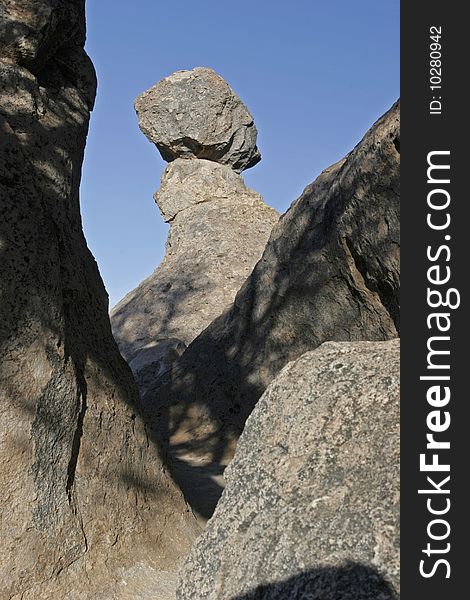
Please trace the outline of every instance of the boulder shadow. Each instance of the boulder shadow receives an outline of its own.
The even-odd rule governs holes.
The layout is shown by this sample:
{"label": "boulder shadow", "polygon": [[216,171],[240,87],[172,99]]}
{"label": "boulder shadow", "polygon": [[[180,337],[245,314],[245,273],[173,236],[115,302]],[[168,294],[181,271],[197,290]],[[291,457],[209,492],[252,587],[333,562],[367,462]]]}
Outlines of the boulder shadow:
{"label": "boulder shadow", "polygon": [[242,595],[231,596],[230,600],[398,600],[399,596],[398,592],[391,583],[373,567],[355,562],[348,562],[341,566],[322,567],[302,572],[286,580],[261,585]]}

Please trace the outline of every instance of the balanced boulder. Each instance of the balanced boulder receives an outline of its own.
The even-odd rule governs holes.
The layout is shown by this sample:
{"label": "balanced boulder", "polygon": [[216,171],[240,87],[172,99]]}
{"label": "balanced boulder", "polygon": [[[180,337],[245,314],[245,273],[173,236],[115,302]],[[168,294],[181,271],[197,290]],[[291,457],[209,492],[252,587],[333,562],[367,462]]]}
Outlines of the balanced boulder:
{"label": "balanced boulder", "polygon": [[[111,313],[113,332],[121,351],[136,375],[142,394],[171,367],[176,357],[229,305],[259,259],[279,214],[264,203],[260,195],[246,187],[242,177],[227,164],[204,159],[189,155],[184,158],[175,158],[166,169],[155,197],[163,218],[170,226],[164,260],[152,274],[118,303]],[[150,102],[161,102],[161,111],[169,109],[161,94],[173,92],[178,100],[179,126],[201,131],[202,123],[207,127],[214,124],[208,112],[203,119],[200,111],[213,109],[212,96],[199,98],[199,86],[217,99],[221,89],[232,99],[222,103],[227,108],[223,114],[227,127],[238,131],[240,126],[239,112],[247,111],[225,82],[210,69],[196,69],[171,76],[141,96],[137,103],[141,127],[149,136],[165,127],[165,118],[159,110],[152,111]],[[198,97],[202,107],[196,110],[192,103]],[[233,156],[232,150],[227,146],[228,157]]]}
{"label": "balanced boulder", "polygon": [[156,145],[165,160],[170,161],[180,158],[188,158],[193,157],[210,160],[228,165],[238,172],[253,166],[260,160],[261,156],[256,145],[257,133],[253,118],[247,108],[223,78],[210,68],[199,67],[189,71],[179,71],[165,78],[140,96],[135,104],[142,132]]}

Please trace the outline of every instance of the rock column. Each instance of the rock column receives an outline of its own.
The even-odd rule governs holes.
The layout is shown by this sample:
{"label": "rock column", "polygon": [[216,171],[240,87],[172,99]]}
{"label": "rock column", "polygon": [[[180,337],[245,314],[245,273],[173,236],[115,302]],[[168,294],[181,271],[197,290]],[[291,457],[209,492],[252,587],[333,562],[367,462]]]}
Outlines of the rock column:
{"label": "rock column", "polygon": [[265,204],[259,194],[247,188],[239,172],[256,164],[261,158],[256,144],[257,132],[251,114],[226,82],[210,68],[197,68],[191,71],[179,71],[164,79],[139,97],[135,103],[141,130],[157,147],[165,160],[170,162],[163,175],[160,190],[154,195],[163,219],[171,225],[164,260],[154,272],[115,307],[111,315],[114,334],[121,350],[137,377],[142,394],[168,369],[190,342],[233,301],[236,293],[259,259],[278,216],[277,212]]}

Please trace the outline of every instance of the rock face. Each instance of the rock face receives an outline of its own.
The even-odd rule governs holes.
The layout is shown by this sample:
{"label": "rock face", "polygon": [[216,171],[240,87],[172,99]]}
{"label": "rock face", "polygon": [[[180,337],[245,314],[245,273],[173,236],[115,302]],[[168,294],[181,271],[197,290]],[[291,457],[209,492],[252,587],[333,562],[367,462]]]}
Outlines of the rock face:
{"label": "rock face", "polygon": [[278,213],[264,204],[260,195],[245,187],[243,179],[229,167],[205,160],[193,160],[177,159],[168,166],[162,178],[161,187],[155,196],[163,216],[171,225],[164,260],[152,275],[120,301],[111,314],[113,331],[122,353],[131,364],[136,358],[173,338],[186,346],[233,301],[236,293],[259,259],[273,226],[278,221]]}
{"label": "rock face", "polygon": [[0,111],[0,455],[1,520],[0,598],[19,600],[46,599],[121,600],[139,597],[165,600],[171,596],[171,572],[186,553],[198,529],[180,494],[164,470],[158,450],[136,412],[137,388],[113,340],[107,312],[108,299],[94,260],[86,245],[81,226],[78,193],[84,146],[95,93],[95,74],[85,50],[84,0],[42,0],[35,2],[12,0],[1,8]]}
{"label": "rock face", "polygon": [[196,542],[180,575],[177,596],[180,600],[256,600],[339,600],[387,600],[398,597],[399,573],[399,347],[398,341],[377,342],[327,343],[286,366],[265,392],[247,422],[232,462],[226,471],[227,486],[206,530]]}
{"label": "rock face", "polygon": [[[235,295],[261,255],[272,228],[278,219],[278,213],[264,203],[260,195],[246,187],[241,176],[228,166],[208,160],[177,158],[167,166],[162,178],[160,190],[154,195],[163,217],[171,225],[164,260],[154,273],[118,303],[111,313],[113,331],[121,351],[136,375],[142,392],[165,372],[182,350],[233,301]],[[183,118],[188,124],[194,109],[187,98],[188,103]],[[183,79],[189,87],[188,95],[193,91],[193,74]],[[147,124],[151,113],[138,116]],[[207,75],[214,72],[206,69],[195,69]],[[236,114],[228,113],[227,118],[236,118]],[[153,87],[148,97],[153,98]],[[155,126],[162,126],[158,120]],[[218,83],[220,78],[214,74]]]}
{"label": "rock face", "polygon": [[303,193],[274,228],[262,257],[238,293],[233,304],[192,343],[177,362],[173,372],[148,391],[145,401],[156,406],[155,418],[161,429],[160,436],[181,441],[217,461],[239,435],[247,418],[264,390],[285,364],[326,341],[383,340],[397,337],[398,328],[399,276],[399,107],[398,102],[375,124],[351,153],[321,174]]}
{"label": "rock face", "polygon": [[246,107],[226,82],[211,69],[198,67],[190,71],[179,71],[165,78],[140,96],[135,103],[141,130],[157,147],[165,161],[171,161],[177,158],[198,158],[211,160],[231,167],[238,172],[253,166],[260,160],[261,156],[256,145],[257,133],[253,118]]}

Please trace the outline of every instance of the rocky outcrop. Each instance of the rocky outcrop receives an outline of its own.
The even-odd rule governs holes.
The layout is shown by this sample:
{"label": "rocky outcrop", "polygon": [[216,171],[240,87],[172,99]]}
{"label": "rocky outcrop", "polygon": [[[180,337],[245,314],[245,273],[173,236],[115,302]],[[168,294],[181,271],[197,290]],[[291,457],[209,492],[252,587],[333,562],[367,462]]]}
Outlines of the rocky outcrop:
{"label": "rocky outcrop", "polygon": [[241,432],[246,419],[264,390],[285,364],[326,341],[386,340],[397,336],[399,291],[399,107],[398,102],[375,124],[351,153],[321,174],[303,193],[274,228],[262,257],[238,293],[233,304],[192,343],[177,362],[173,371],[150,389],[144,401],[155,406],[155,421],[162,437],[169,437],[171,446],[184,444],[216,462],[233,444]]}
{"label": "rocky outcrop", "polygon": [[227,486],[206,530],[196,542],[180,575],[177,597],[181,600],[256,600],[308,599],[313,600],[388,600],[398,597],[399,575],[399,347],[398,341],[375,342],[327,343],[286,366],[268,388],[247,421],[233,460],[225,474]]}
{"label": "rocky outcrop", "polygon": [[[212,161],[199,158],[175,158],[163,173],[160,190],[154,196],[163,217],[170,225],[164,260],[154,273],[118,303],[111,313],[113,332],[123,355],[127,359],[137,378],[142,393],[169,368],[184,348],[228,306],[260,257],[273,226],[278,221],[278,213],[264,203],[260,195],[246,187],[241,176],[226,164],[217,164],[215,154]],[[194,129],[202,134],[202,122],[208,127],[214,127],[215,117],[210,110],[219,110],[219,103],[224,106],[223,117],[226,126],[238,131],[241,126],[239,112],[247,111],[225,82],[210,69],[196,69],[189,72],[177,72],[138,98],[137,105],[141,128],[153,139],[151,132],[167,126],[161,111],[168,111],[174,105],[165,94],[174,94],[178,101],[179,127]],[[225,162],[235,155],[234,147],[225,145]],[[198,108],[192,104],[198,100]],[[177,156],[186,155],[178,151]]]}
{"label": "rocky outcrop", "polygon": [[187,551],[198,529],[181,495],[165,472],[157,449],[136,412],[137,389],[113,339],[107,313],[108,300],[94,260],[87,247],[81,228],[78,193],[83,152],[96,85],[93,67],[84,51],[85,31],[84,0],[9,0],[1,8],[0,113],[0,454],[1,519],[0,597],[11,600],[60,599],[101,600],[147,598],[166,600],[171,596],[171,574]]}
{"label": "rocky outcrop", "polygon": [[223,79],[211,69],[199,67],[189,71],[179,71],[165,78],[140,96],[135,103],[141,130],[158,148],[165,161],[172,161],[179,157],[208,159],[231,167],[238,172],[253,166],[262,158],[256,145],[257,133],[252,116],[240,99]]}

